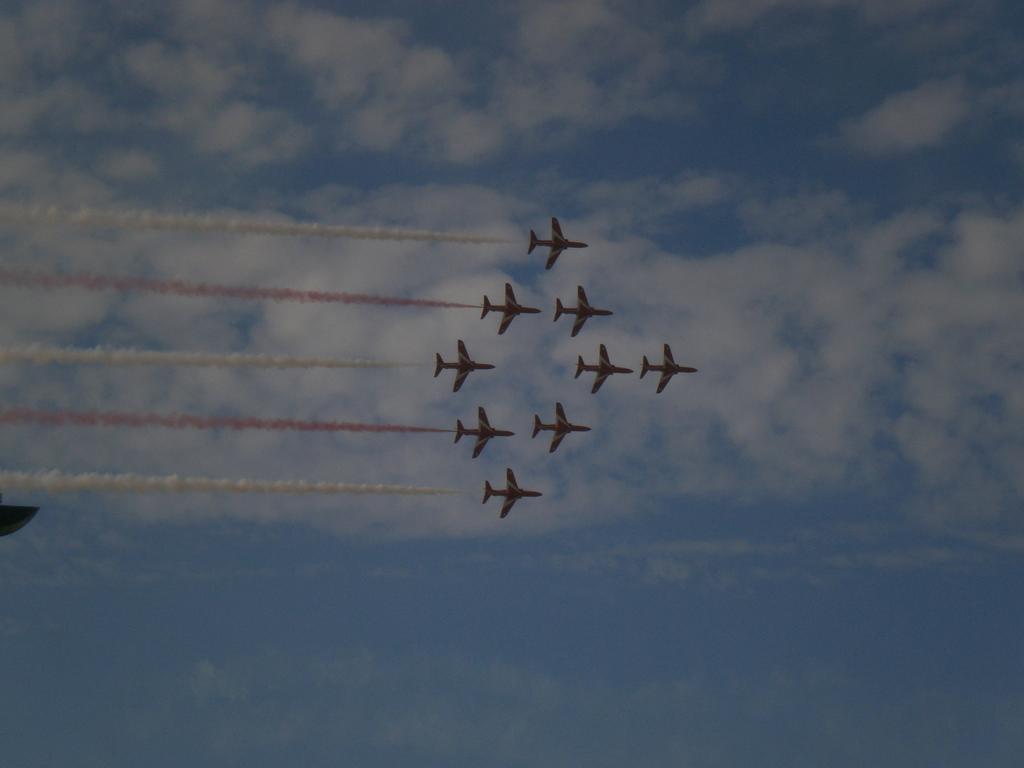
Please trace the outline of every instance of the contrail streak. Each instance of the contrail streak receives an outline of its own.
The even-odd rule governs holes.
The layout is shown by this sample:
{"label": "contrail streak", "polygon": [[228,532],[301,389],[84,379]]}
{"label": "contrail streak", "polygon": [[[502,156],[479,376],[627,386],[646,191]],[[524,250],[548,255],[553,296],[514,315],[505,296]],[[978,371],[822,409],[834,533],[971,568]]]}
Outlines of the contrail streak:
{"label": "contrail streak", "polygon": [[35,490],[52,493],[69,492],[118,492],[141,493],[157,492],[170,493],[193,493],[322,494],[326,495],[349,494],[380,495],[451,495],[463,493],[457,490],[440,488],[395,485],[300,481],[268,481],[248,479],[233,479],[171,476],[149,476],[130,474],[67,474],[54,470],[33,473],[0,471],[0,487],[7,489]]}
{"label": "contrail streak", "polygon": [[126,349],[113,349],[100,347],[81,349],[29,345],[22,347],[0,347],[0,364],[22,362],[41,365],[54,363],[67,364],[136,365],[278,368],[388,368],[415,367],[419,364],[363,360],[341,360],[326,358],[311,358],[276,356],[256,354],[216,354]]}
{"label": "contrail streak", "polygon": [[426,241],[471,244],[502,244],[512,242],[505,238],[477,234],[389,228],[339,226],[305,222],[286,222],[263,219],[229,217],[216,215],[172,214],[133,210],[107,211],[85,208],[70,210],[44,206],[1,205],[0,210],[0,221],[29,224],[71,224],[96,227],[135,230],[154,230],[202,233],[229,233],[286,236],[402,241]]}
{"label": "contrail streak", "polygon": [[88,274],[54,275],[33,270],[0,268],[0,285],[42,289],[79,288],[94,291],[112,290],[123,292],[144,292],[187,297],[210,297],[307,303],[332,303],[406,307],[457,308],[480,308],[479,304],[467,304],[433,300],[378,296],[366,294],[224,285],[159,279],[113,277]]}
{"label": "contrail streak", "polygon": [[274,419],[231,417],[209,417],[181,414],[163,414],[130,412],[62,411],[15,408],[0,410],[0,425],[31,424],[50,426],[98,426],[153,427],[208,430],[214,429],[319,432],[414,433],[449,433],[454,430],[425,427],[387,424],[372,424],[330,421],[309,421],[286,419]]}

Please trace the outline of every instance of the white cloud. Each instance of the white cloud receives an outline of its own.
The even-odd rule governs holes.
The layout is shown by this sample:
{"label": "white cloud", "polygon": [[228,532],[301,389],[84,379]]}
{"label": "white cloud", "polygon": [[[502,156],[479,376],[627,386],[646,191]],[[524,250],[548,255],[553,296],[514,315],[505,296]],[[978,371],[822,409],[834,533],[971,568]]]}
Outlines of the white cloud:
{"label": "white cloud", "polygon": [[[13,83],[0,112],[0,132],[23,137],[45,120],[82,132],[106,125],[155,127],[176,133],[205,154],[224,156],[248,167],[289,159],[321,138],[332,153],[347,150],[398,151],[431,163],[472,163],[516,144],[564,143],[577,135],[639,116],[681,116],[693,107],[680,92],[707,78],[705,65],[669,42],[671,33],[650,16],[614,0],[560,0],[556,3],[527,2],[508,9],[505,28],[490,30],[492,42],[486,51],[474,39],[462,47],[422,42],[408,23],[390,18],[363,18],[289,4],[270,5],[184,2],[146,14],[127,9],[59,11],[65,4],[51,3],[0,22],[0,39],[15,42],[0,55],[0,83]],[[105,104],[86,84],[90,80],[73,62],[86,55],[97,71],[127,75]],[[157,17],[160,31],[125,46],[100,26],[112,20],[133,25]],[[134,86],[151,95],[141,104]]]}
{"label": "white cloud", "polygon": [[172,131],[192,140],[198,150],[206,154],[225,157],[244,166],[256,166],[289,160],[306,148],[310,140],[310,131],[285,110],[263,106],[239,96],[258,90],[255,86],[259,74],[247,68],[234,51],[209,50],[193,45],[174,47],[161,42],[147,42],[125,51],[123,59],[126,70],[137,83],[157,94],[158,98],[146,118],[157,127]]}
{"label": "white cloud", "polygon": [[13,22],[0,16],[0,84],[13,83],[20,72],[22,65],[21,53],[17,40],[17,28]]}
{"label": "white cloud", "polygon": [[129,75],[140,84],[157,92],[161,97],[172,98],[186,95],[191,99],[205,104],[215,102],[225,97],[237,83],[240,73],[236,65],[216,59],[196,48],[174,50],[164,43],[152,41],[135,46],[124,52],[124,65]]}
{"label": "white cloud", "polygon": [[848,121],[841,129],[840,135],[843,141],[857,150],[871,154],[883,154],[909,151],[941,144],[967,119],[971,108],[971,94],[961,78],[930,81],[908,90],[890,96],[858,118]]}
{"label": "white cloud", "polygon": [[294,6],[279,6],[269,12],[266,22],[273,42],[291,65],[311,79],[317,99],[335,115],[343,139],[376,150],[387,150],[409,141],[419,146],[427,144],[420,136],[436,137],[452,114],[460,120],[464,112],[457,97],[464,88],[462,76],[452,58],[439,48],[416,44],[407,26],[398,21],[354,19],[323,11],[301,10]]}
{"label": "white cloud", "polygon": [[752,26],[768,16],[782,12],[820,12],[849,9],[855,11],[867,21],[873,23],[885,22],[902,17],[913,17],[933,9],[950,5],[950,0],[702,0],[686,13],[692,34],[701,34],[741,30]]}
{"label": "white cloud", "polygon": [[586,2],[579,0],[563,0],[525,3],[518,23],[516,43],[510,55],[495,62],[497,76],[493,109],[518,132],[528,135],[540,129],[572,128],[572,134],[587,125],[604,126],[635,116],[676,115],[689,109],[678,93],[665,89],[665,77],[674,76],[676,86],[685,88],[688,78],[700,80],[703,73],[695,61],[687,61],[683,50],[671,48],[665,36],[667,31],[626,4],[605,0]]}
{"label": "white cloud", "polygon": [[110,198],[109,189],[93,176],[68,164],[54,161],[44,153],[22,150],[0,151],[0,194],[9,199],[45,201],[50,204],[58,202],[73,205],[106,203]]}
{"label": "white cloud", "polygon": [[341,140],[380,151],[401,148],[456,162],[470,162],[491,154],[511,142],[535,139],[538,132],[555,130],[566,137],[594,127],[610,125],[638,115],[675,114],[684,109],[677,95],[665,92],[665,78],[681,69],[680,52],[672,52],[656,25],[618,3],[565,0],[555,3],[526,3],[516,9],[508,50],[458,54],[416,42],[406,24],[389,20],[365,20],[289,6],[276,7],[268,14],[268,28],[283,57],[311,79],[317,99],[334,114]]}
{"label": "white cloud", "polygon": [[739,217],[747,231],[754,236],[786,242],[797,242],[809,239],[827,237],[830,233],[843,232],[858,218],[856,208],[846,194],[837,190],[819,192],[806,192],[789,195],[784,195],[749,197],[741,202],[738,208]]}
{"label": "white cloud", "polygon": [[220,668],[209,660],[205,659],[195,665],[188,679],[188,684],[192,694],[200,704],[222,701],[231,703],[244,702],[248,697],[248,693],[245,683],[238,676]]}
{"label": "white cloud", "polygon": [[727,174],[684,172],[672,178],[650,178],[613,182],[597,182],[589,184],[578,191],[579,198],[589,207],[606,210],[609,216],[608,227],[616,231],[652,231],[686,212],[698,211],[734,200],[740,180]]}
{"label": "white cloud", "polygon": [[98,168],[100,173],[107,177],[123,181],[139,181],[157,176],[160,170],[159,163],[153,155],[139,150],[117,150],[106,153],[99,159]]}

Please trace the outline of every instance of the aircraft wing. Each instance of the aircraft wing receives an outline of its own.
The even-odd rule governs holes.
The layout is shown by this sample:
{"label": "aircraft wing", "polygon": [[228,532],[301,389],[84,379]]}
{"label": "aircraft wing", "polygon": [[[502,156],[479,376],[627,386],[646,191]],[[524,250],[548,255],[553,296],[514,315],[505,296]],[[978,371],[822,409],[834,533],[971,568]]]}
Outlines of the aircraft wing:
{"label": "aircraft wing", "polygon": [[568,421],[563,406],[560,402],[556,404],[556,422],[560,425],[568,425]]}
{"label": "aircraft wing", "polygon": [[665,388],[671,379],[674,374],[674,371],[666,371],[662,373],[656,392],[657,393],[661,393]]}
{"label": "aircraft wing", "polygon": [[501,335],[505,332],[515,317],[515,313],[508,312],[506,311],[503,317],[499,326],[498,334]]}
{"label": "aircraft wing", "polygon": [[472,458],[477,458],[483,450],[490,438],[490,436],[484,435],[479,435],[473,451]]}
{"label": "aircraft wing", "polygon": [[549,449],[549,453],[553,453],[558,447],[568,432],[556,432],[553,436]]}
{"label": "aircraft wing", "polygon": [[509,305],[517,303],[512,287],[510,283],[505,283],[505,296],[506,304]]}
{"label": "aircraft wing", "polygon": [[558,257],[565,249],[561,246],[552,245],[550,248],[549,255],[546,265],[546,269],[550,270],[555,263]]}
{"label": "aircraft wing", "polygon": [[506,480],[508,488],[518,488],[517,482],[513,472],[511,468],[507,468]]}
{"label": "aircraft wing", "polygon": [[578,303],[579,307],[589,307],[589,302],[582,286],[578,286]]}
{"label": "aircraft wing", "polygon": [[608,377],[608,373],[600,372],[596,375],[592,389],[592,393],[596,393],[600,389],[604,382]]}
{"label": "aircraft wing", "polygon": [[465,362],[471,362],[465,343],[461,340],[458,340],[458,352],[460,361]]}
{"label": "aircraft wing", "polygon": [[551,225],[552,239],[565,239],[561,229],[560,224],[557,218],[552,217],[551,221]]}
{"label": "aircraft wing", "polygon": [[585,314],[580,313],[576,315],[571,334],[571,337],[575,337],[583,327],[588,318],[589,317]]}
{"label": "aircraft wing", "polygon": [[517,497],[508,497],[504,502],[501,509],[500,514],[500,518],[505,518],[509,513],[512,507],[517,500]]}
{"label": "aircraft wing", "polygon": [[674,361],[670,346],[666,343],[663,350],[664,364],[669,365],[673,365]]}
{"label": "aircraft wing", "polygon": [[599,362],[604,365],[611,366],[607,349],[605,345],[601,344],[599,347]]}
{"label": "aircraft wing", "polygon": [[469,373],[469,369],[465,370],[459,370],[455,377],[453,385],[453,392],[458,392],[462,386]]}
{"label": "aircraft wing", "polygon": [[490,427],[489,421],[484,408],[480,405],[478,408],[478,427]]}

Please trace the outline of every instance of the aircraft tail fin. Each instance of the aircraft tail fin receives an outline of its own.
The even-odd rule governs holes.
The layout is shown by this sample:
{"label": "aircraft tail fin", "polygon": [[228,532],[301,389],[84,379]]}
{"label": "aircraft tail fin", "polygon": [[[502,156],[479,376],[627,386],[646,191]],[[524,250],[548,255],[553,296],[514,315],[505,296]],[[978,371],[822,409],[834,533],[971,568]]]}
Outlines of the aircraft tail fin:
{"label": "aircraft tail fin", "polygon": [[642,368],[640,374],[640,378],[643,378],[650,369],[650,364],[648,359],[645,354],[642,361]]}
{"label": "aircraft tail fin", "polygon": [[457,420],[456,430],[456,434],[454,440],[455,443],[458,443],[462,437],[466,434],[464,426],[461,420]]}
{"label": "aircraft tail fin", "polygon": [[535,414],[534,421],[534,425],[532,434],[532,438],[535,438],[541,429],[542,427],[541,421],[539,416]]}
{"label": "aircraft tail fin", "polygon": [[493,493],[493,489],[489,481],[485,481],[485,485],[483,499],[482,503],[486,503],[491,497]]}
{"label": "aircraft tail fin", "polygon": [[585,363],[584,362],[582,356],[578,356],[577,366],[574,378],[578,378],[583,372]]}
{"label": "aircraft tail fin", "polygon": [[537,244],[537,237],[535,232],[531,228],[530,235],[530,241],[528,250],[528,254],[532,252],[535,248]]}
{"label": "aircraft tail fin", "polygon": [[483,300],[483,304],[481,316],[481,319],[485,318],[489,312],[493,310],[493,306],[487,296],[484,296]]}
{"label": "aircraft tail fin", "polygon": [[439,376],[443,366],[443,361],[440,354],[436,352],[436,365],[434,375],[435,378]]}
{"label": "aircraft tail fin", "polygon": [[561,298],[556,298],[556,305],[554,319],[556,322],[564,312],[565,309],[560,299]]}

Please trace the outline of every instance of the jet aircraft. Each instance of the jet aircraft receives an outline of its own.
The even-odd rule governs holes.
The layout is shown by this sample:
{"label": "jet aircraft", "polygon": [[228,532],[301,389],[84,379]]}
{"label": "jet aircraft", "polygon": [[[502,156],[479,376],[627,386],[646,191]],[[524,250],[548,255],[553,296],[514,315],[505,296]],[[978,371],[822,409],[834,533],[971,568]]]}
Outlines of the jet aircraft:
{"label": "jet aircraft", "polygon": [[659,365],[652,365],[646,356],[643,357],[641,373],[639,378],[643,378],[648,371],[659,371],[662,373],[656,392],[661,393],[665,388],[673,376],[677,373],[692,373],[697,372],[698,368],[678,365],[674,361],[669,344],[665,343],[663,353],[663,364]]}
{"label": "jet aircraft", "polygon": [[474,429],[466,429],[461,421],[457,419],[456,432],[454,442],[458,443],[463,436],[470,435],[478,436],[473,452],[472,458],[478,457],[490,439],[499,436],[513,436],[514,432],[496,429],[491,426],[483,407],[478,407],[478,427]]}
{"label": "jet aircraft", "polygon": [[578,286],[578,305],[574,308],[566,308],[557,297],[554,321],[558,320],[561,315],[566,314],[577,315],[571,333],[571,337],[576,337],[588,318],[596,316],[609,316],[614,313],[609,310],[593,308],[589,302],[582,286]]}
{"label": "jet aircraft", "polygon": [[532,314],[542,312],[537,308],[527,307],[519,304],[516,300],[511,284],[505,283],[505,304],[492,304],[487,296],[484,296],[481,318],[485,317],[490,311],[500,311],[504,314],[499,327],[498,334],[502,335],[516,316],[525,313]]}
{"label": "jet aircraft", "polygon": [[563,406],[560,402],[555,405],[556,420],[551,424],[542,423],[539,416],[535,414],[532,437],[536,437],[541,430],[552,431],[554,432],[549,449],[549,453],[553,453],[558,447],[565,436],[571,432],[580,432],[591,431],[589,426],[571,424],[566,417]]}
{"label": "jet aircraft", "polygon": [[539,240],[534,231],[530,230],[530,241],[528,253],[532,252],[537,245],[549,247],[549,255],[546,264],[546,269],[550,270],[561,253],[568,248],[583,248],[588,247],[586,243],[568,240],[563,234],[557,218],[551,217],[551,240]]}
{"label": "jet aircraft", "polygon": [[[1,503],[0,504],[0,537],[14,533],[28,524],[38,511],[39,507],[27,506],[5,505]],[[2,501],[2,495],[0,495],[0,503]]]}
{"label": "jet aircraft", "polygon": [[605,344],[599,345],[599,360],[597,364],[589,365],[584,362],[582,356],[579,356],[575,376],[576,379],[585,371],[595,372],[596,374],[592,389],[592,393],[596,393],[601,387],[608,376],[614,373],[632,373],[633,369],[626,368],[613,365],[609,359],[607,350]]}
{"label": "jet aircraft", "polygon": [[526,497],[539,497],[543,494],[537,491],[525,490],[519,487],[513,472],[509,467],[507,470],[507,484],[505,490],[497,490],[492,487],[489,481],[485,481],[483,503],[487,502],[491,496],[504,496],[505,500],[502,506],[500,514],[500,518],[505,518],[517,500]]}
{"label": "jet aircraft", "polygon": [[479,363],[471,359],[462,340],[458,340],[458,360],[450,363],[443,361],[440,354],[436,353],[436,364],[434,378],[438,377],[441,371],[447,369],[457,370],[453,385],[453,392],[458,392],[470,372],[477,370],[494,369],[494,364]]}

